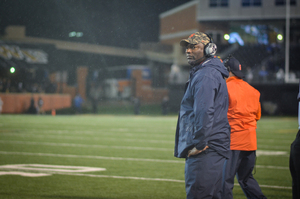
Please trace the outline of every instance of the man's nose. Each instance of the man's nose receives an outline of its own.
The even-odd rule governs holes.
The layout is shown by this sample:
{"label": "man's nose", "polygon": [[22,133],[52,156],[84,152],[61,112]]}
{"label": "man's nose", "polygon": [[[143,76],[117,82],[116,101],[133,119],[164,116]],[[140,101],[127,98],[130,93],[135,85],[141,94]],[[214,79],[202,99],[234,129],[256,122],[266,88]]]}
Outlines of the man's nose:
{"label": "man's nose", "polygon": [[190,54],[191,52],[191,48],[187,48],[186,51],[187,54]]}

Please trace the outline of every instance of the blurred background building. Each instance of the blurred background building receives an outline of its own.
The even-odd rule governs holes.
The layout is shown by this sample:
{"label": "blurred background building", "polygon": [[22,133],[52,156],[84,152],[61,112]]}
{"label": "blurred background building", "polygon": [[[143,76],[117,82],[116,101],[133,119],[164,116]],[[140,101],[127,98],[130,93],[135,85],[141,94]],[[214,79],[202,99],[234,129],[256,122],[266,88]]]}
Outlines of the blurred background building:
{"label": "blurred background building", "polygon": [[[234,55],[241,63],[245,76],[245,80],[258,89],[261,93],[262,108],[265,113],[272,114],[279,113],[292,114],[296,114],[296,95],[300,74],[300,67],[298,66],[297,55],[300,51],[300,3],[295,0],[273,0],[269,1],[255,0],[242,0],[238,1],[226,0],[201,0],[197,1],[192,1],[160,14],[160,42],[163,44],[173,45],[173,54],[176,55],[171,68],[172,79],[177,78],[176,74],[187,74],[188,68],[185,58],[184,53],[178,44],[182,38],[186,38],[191,34],[197,31],[209,33],[218,47],[217,55],[223,59],[230,54]],[[178,86],[182,87],[182,82],[179,77],[177,82],[170,82],[171,99],[175,99]],[[180,97],[175,101],[172,102],[173,106],[179,103]]]}
{"label": "blurred background building", "polygon": [[[167,95],[171,111],[177,112],[183,93],[183,87],[188,78],[189,70],[184,51],[179,45],[179,41],[197,31],[205,32],[211,35],[218,48],[217,56],[223,59],[231,54],[240,60],[247,81],[261,92],[261,97],[263,112],[267,114],[297,114],[297,104],[296,99],[300,74],[300,68],[297,62],[297,55],[300,50],[300,3],[296,0],[272,0],[268,1],[256,0],[218,0],[170,1],[168,6],[158,1],[141,2],[131,1],[124,5],[116,0],[111,1],[90,1],[76,5],[85,10],[77,20],[84,29],[79,31],[70,31],[67,36],[60,36],[59,32],[59,25],[55,25],[57,32],[47,35],[38,34],[37,25],[47,29],[46,24],[9,23],[2,27],[2,35],[0,39],[0,77],[1,97],[4,102],[3,113],[16,112],[22,112],[28,105],[20,101],[18,107],[12,103],[13,108],[5,109],[6,101],[16,94],[27,94],[27,98],[34,94],[35,99],[42,94],[50,99],[45,101],[46,110],[64,108],[70,106],[71,102],[61,106],[59,96],[69,96],[70,101],[78,93],[86,100],[97,98],[97,101],[130,101],[136,98],[140,99],[142,104],[160,104]],[[66,2],[50,1],[52,6],[59,3],[60,9],[68,10]],[[107,10],[102,16],[95,9],[100,7],[111,11],[111,15]],[[101,29],[95,27],[94,31],[85,24],[90,24],[94,26],[98,23],[102,25]],[[153,39],[153,34],[150,29],[157,29],[157,40]],[[12,5],[3,0],[0,7]],[[74,16],[80,8],[74,7],[75,11],[68,16]],[[140,38],[149,38],[152,34],[152,38],[148,41]],[[137,11],[133,10],[133,5],[137,6]],[[39,4],[46,4],[50,2],[43,1]],[[52,10],[50,5],[45,11]],[[167,10],[158,10],[163,6]],[[53,101],[57,101],[57,105],[53,106]],[[136,26],[128,26],[136,22]],[[105,16],[111,17],[110,22]],[[138,37],[136,32],[142,32]],[[66,19],[61,17],[62,23]],[[86,33],[90,35],[84,39]],[[91,20],[94,18],[103,20]],[[49,27],[54,26],[52,22]]]}

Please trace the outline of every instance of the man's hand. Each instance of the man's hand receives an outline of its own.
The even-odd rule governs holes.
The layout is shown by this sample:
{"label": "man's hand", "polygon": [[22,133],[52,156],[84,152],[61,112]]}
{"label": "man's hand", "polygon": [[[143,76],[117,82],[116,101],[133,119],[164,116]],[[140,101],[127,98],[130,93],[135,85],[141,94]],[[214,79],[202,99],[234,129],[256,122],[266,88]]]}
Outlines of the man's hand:
{"label": "man's hand", "polygon": [[189,150],[188,152],[188,157],[199,154],[200,153],[204,151],[208,148],[210,147],[206,146],[205,147],[205,148],[201,150],[197,150],[195,146],[192,150]]}

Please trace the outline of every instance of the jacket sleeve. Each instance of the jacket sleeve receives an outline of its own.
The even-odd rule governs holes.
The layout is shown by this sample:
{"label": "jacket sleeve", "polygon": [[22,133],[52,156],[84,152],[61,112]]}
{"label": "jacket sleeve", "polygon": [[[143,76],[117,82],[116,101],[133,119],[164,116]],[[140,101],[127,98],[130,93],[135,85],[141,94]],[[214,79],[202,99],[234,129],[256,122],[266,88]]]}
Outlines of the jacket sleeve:
{"label": "jacket sleeve", "polygon": [[261,116],[261,105],[259,101],[258,106],[258,110],[256,116],[256,121],[260,120]]}
{"label": "jacket sleeve", "polygon": [[194,146],[199,150],[201,150],[208,145],[208,139],[211,133],[214,119],[214,100],[217,90],[214,81],[210,77],[204,76],[200,78],[195,78],[195,80],[192,92],[194,99],[194,113],[195,119],[193,141]]}
{"label": "jacket sleeve", "polygon": [[261,107],[260,98],[260,94],[257,90],[256,92],[258,93],[258,106],[256,116],[255,120],[256,118],[256,121],[260,120],[261,116]]}

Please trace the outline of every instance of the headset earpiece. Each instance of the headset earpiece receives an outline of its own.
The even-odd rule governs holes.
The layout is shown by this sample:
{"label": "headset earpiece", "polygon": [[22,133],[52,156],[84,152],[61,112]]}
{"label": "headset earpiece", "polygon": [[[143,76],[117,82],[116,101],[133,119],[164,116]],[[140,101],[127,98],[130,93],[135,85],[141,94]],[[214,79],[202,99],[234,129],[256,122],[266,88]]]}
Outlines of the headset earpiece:
{"label": "headset earpiece", "polygon": [[227,65],[225,66],[228,72],[230,72],[231,71],[229,66]]}
{"label": "headset earpiece", "polygon": [[231,69],[229,65],[228,64],[228,63],[231,58],[233,58],[233,57],[231,54],[223,61],[224,65],[228,71],[229,73],[231,70]]}
{"label": "headset earpiece", "polygon": [[204,48],[206,57],[207,56],[211,56],[215,55],[217,51],[217,47],[216,44],[212,43],[208,43]]}
{"label": "headset earpiece", "polygon": [[210,40],[210,42],[204,46],[204,55],[207,57],[215,55],[217,51],[217,47],[216,44],[214,44],[212,39],[209,34],[205,33],[208,37]]}

